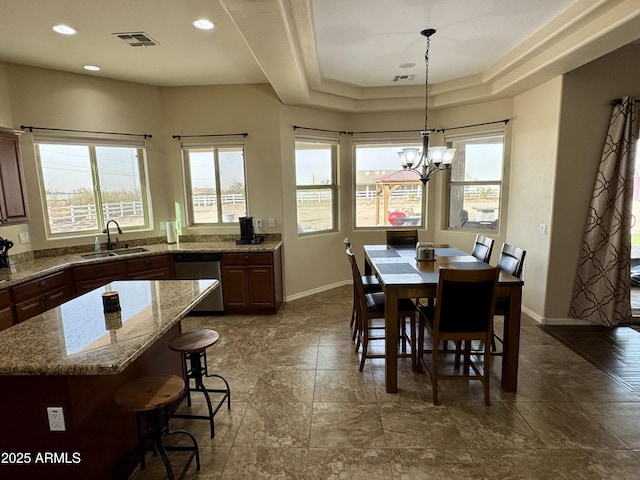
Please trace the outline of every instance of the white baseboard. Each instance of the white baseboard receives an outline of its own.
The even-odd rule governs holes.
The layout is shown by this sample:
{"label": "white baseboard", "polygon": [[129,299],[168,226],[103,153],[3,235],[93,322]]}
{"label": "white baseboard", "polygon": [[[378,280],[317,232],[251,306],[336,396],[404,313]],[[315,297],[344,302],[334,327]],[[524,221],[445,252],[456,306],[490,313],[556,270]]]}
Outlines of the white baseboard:
{"label": "white baseboard", "polygon": [[595,323],[590,321],[566,317],[550,318],[543,317],[523,306],[522,308],[522,312],[542,325],[599,325]]}
{"label": "white baseboard", "polygon": [[303,298],[312,295],[333,289],[339,287],[346,285],[352,285],[351,279],[342,281],[320,287],[291,295],[284,298],[284,302],[289,302]]}

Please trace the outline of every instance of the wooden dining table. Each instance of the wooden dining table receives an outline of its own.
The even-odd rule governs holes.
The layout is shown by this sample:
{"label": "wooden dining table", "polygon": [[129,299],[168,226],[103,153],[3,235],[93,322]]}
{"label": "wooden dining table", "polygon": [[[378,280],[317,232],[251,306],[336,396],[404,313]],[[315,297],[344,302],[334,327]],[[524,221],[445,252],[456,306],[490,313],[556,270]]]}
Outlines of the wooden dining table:
{"label": "wooden dining table", "polygon": [[[436,298],[440,267],[464,269],[485,268],[491,266],[456,248],[435,248],[435,260],[416,260],[416,249],[412,247],[380,245],[365,245],[365,275],[375,274],[378,279],[385,294],[385,386],[388,393],[397,393],[398,300],[402,298]],[[506,297],[507,303],[504,323],[501,385],[504,391],[513,392],[517,391],[517,381],[523,280],[500,271],[498,282],[497,296]]]}

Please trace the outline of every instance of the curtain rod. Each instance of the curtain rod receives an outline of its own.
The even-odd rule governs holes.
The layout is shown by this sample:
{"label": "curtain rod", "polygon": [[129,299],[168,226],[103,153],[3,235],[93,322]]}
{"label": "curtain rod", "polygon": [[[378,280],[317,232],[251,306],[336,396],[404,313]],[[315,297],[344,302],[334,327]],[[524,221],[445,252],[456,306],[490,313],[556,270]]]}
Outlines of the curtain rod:
{"label": "curtain rod", "polygon": [[188,138],[192,138],[215,137],[222,137],[235,136],[239,136],[248,137],[248,132],[244,132],[242,133],[219,134],[210,134],[188,135],[181,135],[177,134],[171,136],[175,139]]}
{"label": "curtain rod", "polygon": [[[411,129],[413,130],[398,130],[376,131],[359,131],[345,132],[350,135],[359,134],[363,134],[384,133],[420,133],[424,130],[417,130]],[[434,132],[437,130],[435,129],[429,129],[429,132]]]}
{"label": "curtain rod", "polygon": [[[440,129],[429,129],[430,132],[444,132],[448,130],[460,129],[493,124],[500,123],[507,124],[511,119],[504,119],[502,120],[480,123],[461,126],[444,128]],[[419,133],[424,130],[389,130],[387,131],[361,131],[345,132],[351,135],[356,134],[388,133],[410,133],[414,132]]]}
{"label": "curtain rod", "polygon": [[332,133],[345,134],[351,134],[351,132],[342,131],[334,130],[323,129],[293,125],[293,129],[294,131],[298,129],[310,130],[315,131]]}
{"label": "curtain rod", "polygon": [[135,134],[131,133],[109,132],[97,131],[79,130],[69,129],[51,128],[31,126],[27,126],[21,125],[19,129],[28,130],[31,134],[35,130],[59,131],[64,132],[82,133],[101,134],[110,135],[133,136],[141,136],[145,138],[152,138],[152,134]]}

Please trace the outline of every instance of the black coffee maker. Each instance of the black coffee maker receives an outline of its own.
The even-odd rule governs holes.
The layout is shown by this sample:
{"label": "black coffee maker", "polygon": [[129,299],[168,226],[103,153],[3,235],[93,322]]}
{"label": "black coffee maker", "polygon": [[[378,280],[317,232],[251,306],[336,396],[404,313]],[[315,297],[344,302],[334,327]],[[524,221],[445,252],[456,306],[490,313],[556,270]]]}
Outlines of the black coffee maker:
{"label": "black coffee maker", "polygon": [[0,268],[5,268],[9,267],[8,250],[15,244],[11,240],[0,237]]}
{"label": "black coffee maker", "polygon": [[257,244],[261,243],[264,239],[264,237],[255,234],[253,224],[253,217],[246,216],[244,217],[239,217],[240,231],[240,239],[236,240],[236,244]]}

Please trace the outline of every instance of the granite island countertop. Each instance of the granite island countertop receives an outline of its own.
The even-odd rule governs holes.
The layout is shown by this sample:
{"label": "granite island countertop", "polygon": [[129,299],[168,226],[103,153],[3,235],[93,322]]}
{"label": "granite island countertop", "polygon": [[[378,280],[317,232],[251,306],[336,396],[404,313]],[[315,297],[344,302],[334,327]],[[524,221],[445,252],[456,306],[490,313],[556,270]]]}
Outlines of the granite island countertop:
{"label": "granite island countertop", "polygon": [[[43,257],[17,263],[10,260],[9,268],[0,269],[0,289],[30,280],[75,266],[145,257],[166,253],[245,253],[272,252],[283,245],[281,240],[268,240],[258,244],[250,244],[236,245],[234,241],[206,241],[180,242],[173,244],[159,243],[139,246],[145,249],[124,255],[82,257],[93,252],[72,253],[68,254]],[[138,250],[138,245],[130,250]],[[117,251],[127,251],[126,247]],[[106,250],[101,253],[108,253]]]}
{"label": "granite island countertop", "polygon": [[[185,316],[193,306],[211,291],[219,286],[218,280],[128,280],[116,281],[75,298],[0,333],[0,375],[114,375],[120,373]],[[108,290],[119,291],[121,313],[103,314],[102,293]]]}

